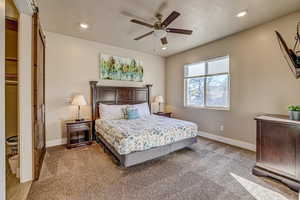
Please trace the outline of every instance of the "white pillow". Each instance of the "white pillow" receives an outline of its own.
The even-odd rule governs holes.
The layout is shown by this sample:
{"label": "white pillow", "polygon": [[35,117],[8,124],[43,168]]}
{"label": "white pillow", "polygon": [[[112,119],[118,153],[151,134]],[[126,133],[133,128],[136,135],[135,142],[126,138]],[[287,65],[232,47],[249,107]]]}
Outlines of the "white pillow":
{"label": "white pillow", "polygon": [[137,108],[139,113],[140,117],[146,117],[150,115],[150,111],[149,108],[148,103],[141,103],[143,104],[139,104],[131,105]]}
{"label": "white pillow", "polygon": [[102,119],[115,120],[119,119],[123,119],[125,118],[123,110],[124,109],[129,105],[113,105],[101,104],[100,102],[99,106],[99,110],[100,118]]}

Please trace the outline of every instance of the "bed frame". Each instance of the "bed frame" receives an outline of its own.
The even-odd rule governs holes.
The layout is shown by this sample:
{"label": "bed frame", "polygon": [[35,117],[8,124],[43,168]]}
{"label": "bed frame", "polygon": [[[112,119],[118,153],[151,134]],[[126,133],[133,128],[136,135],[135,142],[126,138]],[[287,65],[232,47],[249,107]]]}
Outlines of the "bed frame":
{"label": "bed frame", "polygon": [[123,155],[120,155],[100,134],[96,132],[95,127],[95,120],[99,118],[99,105],[100,103],[112,105],[135,104],[143,103],[147,102],[151,112],[151,89],[152,85],[147,85],[144,87],[125,87],[103,86],[97,85],[98,81],[90,81],[91,95],[92,121],[93,119],[93,135],[97,142],[101,144],[113,157],[116,162],[123,167],[128,167],[142,163],[168,154],[191,145],[197,142],[196,137],[190,138],[185,139],[174,143],[162,146],[143,151],[138,151]]}

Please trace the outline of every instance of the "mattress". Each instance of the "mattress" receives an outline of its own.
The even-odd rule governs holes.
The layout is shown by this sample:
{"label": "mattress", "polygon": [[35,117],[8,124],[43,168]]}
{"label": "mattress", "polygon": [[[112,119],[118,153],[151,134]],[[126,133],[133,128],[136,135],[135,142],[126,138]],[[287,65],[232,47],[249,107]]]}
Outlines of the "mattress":
{"label": "mattress", "polygon": [[95,127],[97,134],[101,134],[101,135],[110,145],[114,147],[117,152],[121,155],[128,154],[132,152],[146,150],[152,148],[161,146],[169,144],[188,138],[194,137],[197,135],[198,129],[197,125],[194,123],[181,120],[154,115],[149,116],[144,118],[129,120],[124,119],[118,120],[110,120],[100,119],[96,120]]}

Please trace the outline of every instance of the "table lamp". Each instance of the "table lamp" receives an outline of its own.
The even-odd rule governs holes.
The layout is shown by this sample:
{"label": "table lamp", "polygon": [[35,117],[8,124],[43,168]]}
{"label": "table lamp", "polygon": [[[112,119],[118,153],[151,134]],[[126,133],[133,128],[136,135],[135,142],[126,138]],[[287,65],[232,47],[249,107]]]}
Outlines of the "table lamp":
{"label": "table lamp", "polygon": [[161,104],[165,102],[164,101],[163,96],[157,96],[154,98],[154,102],[159,104],[159,112],[161,112]]}
{"label": "table lamp", "polygon": [[80,95],[76,95],[73,99],[71,104],[77,106],[78,106],[78,113],[76,121],[82,121],[85,119],[81,119],[80,116],[80,106],[84,106],[88,104],[87,103],[83,95],[79,94]]}

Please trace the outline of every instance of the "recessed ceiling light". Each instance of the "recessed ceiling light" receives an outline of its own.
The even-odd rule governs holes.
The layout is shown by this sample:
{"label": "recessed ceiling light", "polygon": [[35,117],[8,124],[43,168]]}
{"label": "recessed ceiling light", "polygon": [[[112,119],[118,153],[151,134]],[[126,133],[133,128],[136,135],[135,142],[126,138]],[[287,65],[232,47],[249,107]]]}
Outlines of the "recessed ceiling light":
{"label": "recessed ceiling light", "polygon": [[162,48],[162,50],[166,50],[167,49],[167,45],[163,45]]}
{"label": "recessed ceiling light", "polygon": [[88,24],[84,23],[80,23],[80,27],[83,29],[86,29],[90,26]]}
{"label": "recessed ceiling light", "polygon": [[240,18],[246,16],[248,12],[249,11],[245,10],[240,12],[235,16]]}

